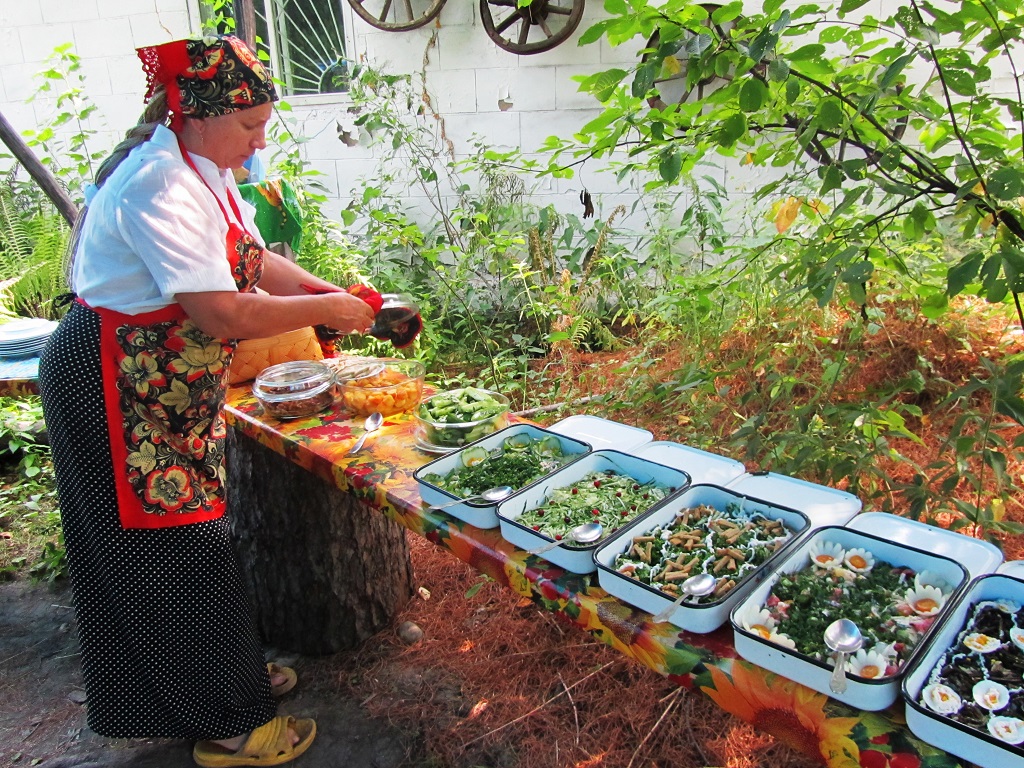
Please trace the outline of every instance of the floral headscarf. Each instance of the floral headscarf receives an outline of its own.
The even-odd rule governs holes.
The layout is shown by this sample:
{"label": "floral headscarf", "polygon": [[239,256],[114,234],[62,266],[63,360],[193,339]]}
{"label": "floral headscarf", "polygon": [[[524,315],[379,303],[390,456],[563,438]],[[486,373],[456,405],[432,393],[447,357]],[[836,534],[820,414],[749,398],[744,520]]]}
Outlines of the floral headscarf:
{"label": "floral headscarf", "polygon": [[145,99],[148,103],[158,85],[162,84],[166,87],[172,131],[180,132],[185,116],[201,118],[223,115],[277,100],[278,96],[268,73],[251,49],[239,38],[232,36],[209,36],[202,38],[192,38],[136,49],[147,77],[147,91]]}

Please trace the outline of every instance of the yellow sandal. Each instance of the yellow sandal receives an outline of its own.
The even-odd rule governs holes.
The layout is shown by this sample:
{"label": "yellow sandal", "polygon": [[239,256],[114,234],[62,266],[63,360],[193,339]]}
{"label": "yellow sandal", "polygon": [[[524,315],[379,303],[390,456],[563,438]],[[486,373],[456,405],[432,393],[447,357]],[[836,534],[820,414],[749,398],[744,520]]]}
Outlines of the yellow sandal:
{"label": "yellow sandal", "polygon": [[268,673],[271,677],[276,674],[284,675],[286,678],[285,682],[275,685],[271,682],[271,692],[274,697],[280,697],[292,690],[295,686],[297,682],[297,675],[293,668],[282,666],[270,661],[267,665]]}
{"label": "yellow sandal", "polygon": [[[298,720],[290,716],[278,716],[267,723],[253,730],[240,748],[234,753],[212,741],[200,741],[194,746],[193,759],[197,764],[206,768],[231,768],[235,766],[275,766],[289,762],[304,753],[313,741],[316,733],[315,721],[311,719]],[[289,733],[290,728],[300,737],[298,743],[293,745]]]}

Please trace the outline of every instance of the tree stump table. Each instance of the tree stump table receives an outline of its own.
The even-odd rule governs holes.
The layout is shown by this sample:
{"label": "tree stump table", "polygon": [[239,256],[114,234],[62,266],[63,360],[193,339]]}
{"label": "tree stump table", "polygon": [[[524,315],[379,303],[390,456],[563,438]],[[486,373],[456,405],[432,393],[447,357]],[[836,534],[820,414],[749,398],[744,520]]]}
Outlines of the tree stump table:
{"label": "tree stump table", "polygon": [[413,593],[413,574],[405,528],[332,484],[314,476],[288,458],[229,427],[228,432],[228,468],[229,512],[246,586],[255,607],[257,627],[265,641],[280,649],[307,655],[323,655],[352,648],[389,625]]}

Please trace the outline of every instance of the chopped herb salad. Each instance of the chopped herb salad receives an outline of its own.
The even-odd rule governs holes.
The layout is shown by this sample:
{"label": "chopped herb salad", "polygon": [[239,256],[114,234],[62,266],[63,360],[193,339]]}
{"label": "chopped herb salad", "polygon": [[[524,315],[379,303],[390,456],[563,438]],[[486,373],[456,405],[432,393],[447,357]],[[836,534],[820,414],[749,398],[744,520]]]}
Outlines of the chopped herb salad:
{"label": "chopped herb salad", "polygon": [[524,433],[520,433],[504,440],[502,446],[490,451],[480,446],[472,446],[462,451],[461,458],[462,466],[444,475],[433,473],[424,475],[422,480],[461,498],[477,495],[485,490],[501,486],[509,486],[516,491],[552,472],[576,457],[575,454],[564,454],[558,439],[552,436],[536,439]]}
{"label": "chopped herb salad", "polygon": [[730,503],[724,511],[705,505],[681,509],[669,525],[655,527],[633,538],[629,549],[615,559],[614,568],[620,573],[676,597],[680,594],[680,586],[688,577],[708,572],[716,578],[715,590],[709,595],[692,598],[695,603],[709,603],[721,599],[747,575],[769,559],[794,534],[780,521],[769,518],[759,512],[743,510],[739,504]]}
{"label": "chopped herb salad", "polygon": [[[542,506],[526,511],[518,518],[518,522],[554,540],[561,540],[572,529],[584,523],[597,522],[604,527],[603,535],[607,536],[633,518],[644,512],[675,490],[656,483],[639,483],[635,478],[610,471],[590,472],[572,485],[551,490],[546,501]],[[568,541],[565,546],[573,546]]]}
{"label": "chopped herb salad", "polygon": [[737,618],[743,628],[769,641],[827,663],[835,663],[823,639],[825,629],[835,620],[845,618],[855,622],[864,637],[864,647],[848,659],[846,671],[863,678],[881,678],[896,674],[930,627],[950,596],[953,588],[935,574],[892,565],[876,559],[871,552],[863,548],[844,548],[838,543],[821,540],[810,546],[808,566],[798,572],[780,575],[762,609],[754,610],[753,606]]}

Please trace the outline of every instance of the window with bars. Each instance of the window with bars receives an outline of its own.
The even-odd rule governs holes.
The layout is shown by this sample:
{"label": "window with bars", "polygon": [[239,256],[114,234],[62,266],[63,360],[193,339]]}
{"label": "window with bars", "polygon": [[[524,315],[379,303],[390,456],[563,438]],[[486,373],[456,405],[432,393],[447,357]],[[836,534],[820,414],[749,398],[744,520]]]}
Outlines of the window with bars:
{"label": "window with bars", "polygon": [[[271,72],[283,85],[284,96],[343,92],[347,90],[349,65],[346,56],[346,42],[340,0],[247,0],[254,10],[258,50],[268,57]],[[240,12],[241,0],[234,0],[233,4],[236,12]]]}

